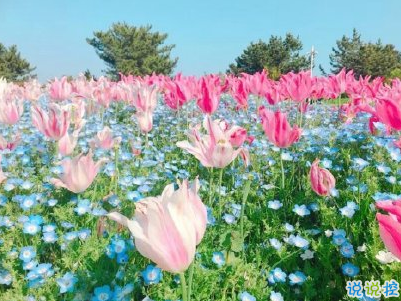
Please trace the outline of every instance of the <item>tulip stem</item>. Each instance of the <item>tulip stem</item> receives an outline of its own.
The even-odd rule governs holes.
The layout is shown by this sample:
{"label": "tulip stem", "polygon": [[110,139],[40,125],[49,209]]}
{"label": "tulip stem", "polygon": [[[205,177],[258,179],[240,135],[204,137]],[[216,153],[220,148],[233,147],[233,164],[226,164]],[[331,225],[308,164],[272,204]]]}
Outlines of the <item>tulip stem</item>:
{"label": "tulip stem", "polygon": [[283,160],[281,155],[280,154],[281,170],[281,188],[284,189],[285,185],[285,174]]}
{"label": "tulip stem", "polygon": [[192,263],[189,269],[189,273],[188,286],[188,301],[190,301],[191,300],[192,286],[194,272],[194,268],[195,262],[192,262]]}
{"label": "tulip stem", "polygon": [[221,218],[222,212],[222,207],[220,195],[221,195],[221,189],[223,173],[223,168],[221,168],[219,174],[219,185],[217,190],[216,188],[216,190],[218,194],[219,213],[219,217]]}
{"label": "tulip stem", "polygon": [[178,275],[180,276],[180,281],[182,289],[182,300],[184,301],[188,301],[188,296],[187,287],[186,283],[185,276],[184,272],[182,272]]}
{"label": "tulip stem", "polygon": [[244,247],[244,219],[246,202],[249,194],[250,189],[251,181],[249,178],[246,184],[243,195],[241,208],[240,225],[240,229],[242,245],[242,251],[243,259],[245,258]]}
{"label": "tulip stem", "polygon": [[146,132],[145,135],[145,144],[146,148],[148,148],[148,144],[149,146],[148,141],[148,132]]}
{"label": "tulip stem", "polygon": [[211,206],[212,204],[213,188],[212,190],[213,182],[213,167],[211,167],[210,171],[209,188],[209,204],[207,205]]}

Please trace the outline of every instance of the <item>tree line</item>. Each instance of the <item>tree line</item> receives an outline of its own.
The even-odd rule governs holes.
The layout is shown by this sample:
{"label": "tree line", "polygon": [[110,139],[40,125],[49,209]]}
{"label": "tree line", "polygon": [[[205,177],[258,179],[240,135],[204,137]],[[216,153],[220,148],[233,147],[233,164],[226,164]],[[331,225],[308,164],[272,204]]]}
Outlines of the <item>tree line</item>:
{"label": "tree line", "polygon": [[[107,31],[95,31],[92,38],[87,38],[86,42],[94,48],[99,58],[104,61],[106,68],[103,72],[108,76],[114,79],[118,79],[120,73],[124,74],[143,75],[155,73],[160,74],[171,75],[179,59],[172,57],[171,52],[175,45],[165,43],[168,35],[153,30],[151,25],[137,27],[118,22],[113,24]],[[391,44],[383,44],[379,39],[376,43],[363,41],[355,28],[351,37],[344,36],[336,42],[329,57],[331,69],[327,71],[319,66],[322,73],[338,73],[341,69],[354,70],[355,77],[370,75],[374,78],[381,76],[386,78],[401,77],[401,53]],[[310,68],[310,55],[303,53],[303,45],[299,37],[288,33],[283,37],[273,35],[266,41],[260,40],[256,42],[251,42],[228,68],[226,72],[238,75],[242,73],[254,74],[265,69],[271,78],[278,79],[281,75],[291,71],[296,72]],[[15,45],[7,47],[0,43],[0,76],[12,81],[19,81],[36,76],[32,73],[35,69],[26,59],[22,58]],[[88,69],[84,74],[90,78],[90,73]]]}

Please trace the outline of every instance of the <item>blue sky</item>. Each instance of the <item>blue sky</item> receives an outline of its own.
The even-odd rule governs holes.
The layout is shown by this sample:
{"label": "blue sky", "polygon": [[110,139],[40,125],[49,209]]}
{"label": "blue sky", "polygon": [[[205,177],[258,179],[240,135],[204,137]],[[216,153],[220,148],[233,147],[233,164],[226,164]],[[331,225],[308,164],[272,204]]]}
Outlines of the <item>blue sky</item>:
{"label": "blue sky", "polygon": [[401,0],[337,0],[333,1],[315,0],[289,0],[285,1],[253,0],[242,1],[236,0],[205,0],[201,1],[179,0],[174,1],[98,0],[0,0],[0,42],[8,46],[16,44],[22,55],[37,67],[36,73],[42,81],[56,76],[75,75],[88,68],[93,74],[100,75],[105,66],[85,39],[95,31],[108,29],[113,22],[124,21],[132,25],[141,25],[152,24],[154,30],[169,33],[167,43],[177,44],[172,54],[180,58],[175,72],[181,71],[185,74],[202,75],[226,70],[228,65],[239,55],[251,41],[266,40],[272,35],[283,35],[287,32],[299,35],[304,45],[304,53],[308,52],[313,44],[318,52],[317,65],[321,64],[327,69],[329,65],[329,54],[337,39],[344,35],[350,36],[354,27],[362,34],[362,38],[367,41],[375,41],[379,38],[385,43],[391,43],[401,50]]}

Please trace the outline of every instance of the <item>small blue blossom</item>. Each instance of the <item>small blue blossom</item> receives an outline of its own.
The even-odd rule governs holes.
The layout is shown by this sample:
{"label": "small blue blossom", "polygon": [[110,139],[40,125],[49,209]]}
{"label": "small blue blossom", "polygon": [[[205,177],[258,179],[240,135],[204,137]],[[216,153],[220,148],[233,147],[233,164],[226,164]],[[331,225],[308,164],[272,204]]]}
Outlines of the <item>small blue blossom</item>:
{"label": "small blue blossom", "polygon": [[359,273],[360,269],[356,266],[351,263],[348,262],[348,263],[342,265],[342,270],[343,274],[350,277],[354,277],[355,276]]}
{"label": "small blue blossom", "polygon": [[145,270],[142,271],[141,274],[144,280],[146,286],[147,285],[156,284],[160,282],[162,278],[162,273],[161,269],[156,267],[153,265],[148,265]]}
{"label": "small blue blossom", "polygon": [[240,293],[238,297],[240,301],[256,301],[256,298],[252,295],[245,291],[241,293]]}
{"label": "small blue blossom", "polygon": [[220,268],[221,267],[225,264],[225,257],[223,253],[221,252],[213,252],[212,261],[214,263]]}
{"label": "small blue blossom", "polygon": [[56,280],[57,283],[59,287],[61,295],[63,293],[70,292],[74,291],[74,286],[75,284],[78,280],[73,273],[69,272],[68,272],[61,277]]}

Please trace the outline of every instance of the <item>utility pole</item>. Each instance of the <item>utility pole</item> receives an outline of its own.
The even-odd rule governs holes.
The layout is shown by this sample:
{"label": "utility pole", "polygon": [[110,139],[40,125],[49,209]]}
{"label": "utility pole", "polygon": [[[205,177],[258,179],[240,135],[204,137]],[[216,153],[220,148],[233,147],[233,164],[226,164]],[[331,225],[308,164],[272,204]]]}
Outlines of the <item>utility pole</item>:
{"label": "utility pole", "polygon": [[314,59],[315,57],[318,53],[315,49],[313,45],[312,46],[310,54],[309,52],[310,56],[310,72],[312,78],[313,73]]}

